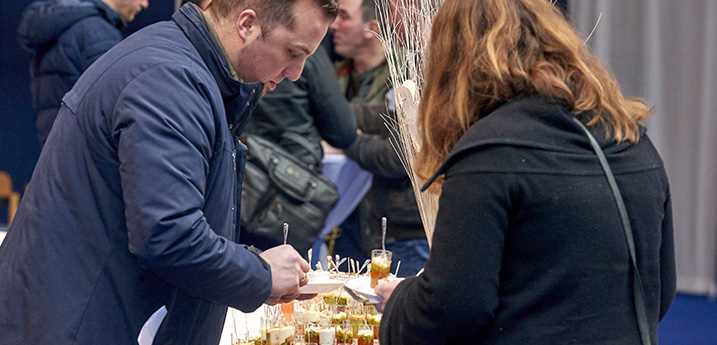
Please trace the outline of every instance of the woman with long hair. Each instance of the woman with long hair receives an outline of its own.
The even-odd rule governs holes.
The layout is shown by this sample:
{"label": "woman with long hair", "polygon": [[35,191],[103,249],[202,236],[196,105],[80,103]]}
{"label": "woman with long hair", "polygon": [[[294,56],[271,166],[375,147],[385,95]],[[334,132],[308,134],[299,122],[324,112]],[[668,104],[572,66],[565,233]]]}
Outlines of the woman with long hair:
{"label": "woman with long hair", "polygon": [[377,286],[376,291],[385,298],[380,335],[381,344],[639,344],[641,340],[636,313],[633,268],[616,200],[588,137],[576,118],[595,136],[615,176],[631,224],[635,250],[635,262],[642,286],[647,333],[656,344],[658,322],[665,314],[675,294],[675,271],[670,191],[662,161],[641,124],[652,112],[641,100],[624,98],[616,81],[558,9],[547,0],[446,0],[434,18],[428,51],[425,80],[418,120],[422,145],[413,168],[427,181],[424,190],[441,194],[430,256],[422,275]]}

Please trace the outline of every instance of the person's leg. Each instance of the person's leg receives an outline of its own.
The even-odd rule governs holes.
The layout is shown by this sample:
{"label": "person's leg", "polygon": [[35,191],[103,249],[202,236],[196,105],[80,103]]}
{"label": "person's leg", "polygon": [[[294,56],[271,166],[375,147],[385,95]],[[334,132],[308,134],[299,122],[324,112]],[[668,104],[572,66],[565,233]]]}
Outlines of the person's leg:
{"label": "person's leg", "polygon": [[[361,247],[361,240],[359,216],[359,211],[355,209],[339,227],[341,230],[339,236],[335,239],[332,256],[338,255],[356,260],[362,263],[368,258],[368,256]],[[345,266],[340,269],[345,272],[347,271]]]}
{"label": "person's leg", "polygon": [[416,275],[424,266],[429,257],[430,251],[427,240],[423,239],[397,239],[396,241],[386,244],[386,249],[392,251],[392,261],[391,272],[395,274],[399,260],[401,262],[399,268],[398,277],[406,277]]}

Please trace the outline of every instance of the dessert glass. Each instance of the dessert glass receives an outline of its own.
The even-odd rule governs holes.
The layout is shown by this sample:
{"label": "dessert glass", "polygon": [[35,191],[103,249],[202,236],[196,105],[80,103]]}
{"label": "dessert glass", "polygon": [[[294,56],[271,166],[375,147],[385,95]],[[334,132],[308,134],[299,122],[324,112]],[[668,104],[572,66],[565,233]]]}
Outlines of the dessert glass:
{"label": "dessert glass", "polygon": [[371,278],[370,287],[373,288],[377,285],[379,280],[389,277],[392,257],[392,252],[387,250],[379,249],[373,249],[371,257],[371,269],[370,276]]}

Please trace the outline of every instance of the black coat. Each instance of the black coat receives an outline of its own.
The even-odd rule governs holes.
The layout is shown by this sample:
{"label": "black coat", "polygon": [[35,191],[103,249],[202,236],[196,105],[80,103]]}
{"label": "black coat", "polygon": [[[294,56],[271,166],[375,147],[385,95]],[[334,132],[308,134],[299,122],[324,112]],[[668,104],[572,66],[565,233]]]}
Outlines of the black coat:
{"label": "black coat", "polygon": [[[445,176],[430,257],[421,276],[407,279],[398,286],[389,300],[382,320],[380,335],[382,345],[413,344],[639,344],[639,338],[632,294],[632,273],[625,239],[616,205],[604,174],[586,136],[563,107],[543,96],[524,96],[507,103],[474,125],[462,137],[440,171]],[[670,195],[667,177],[661,159],[644,131],[638,144],[607,142],[603,131],[594,133],[601,142],[626,204],[634,234],[638,266],[645,291],[648,318],[655,341],[658,322],[665,314],[674,296],[676,284]]]}

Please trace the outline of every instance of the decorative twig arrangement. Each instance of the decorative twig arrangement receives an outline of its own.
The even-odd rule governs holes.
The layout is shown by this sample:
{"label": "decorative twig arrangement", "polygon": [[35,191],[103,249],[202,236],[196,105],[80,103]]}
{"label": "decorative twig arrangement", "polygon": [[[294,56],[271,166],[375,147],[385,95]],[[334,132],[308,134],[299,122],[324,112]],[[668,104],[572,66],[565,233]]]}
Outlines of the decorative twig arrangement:
{"label": "decorative twig arrangement", "polygon": [[[413,166],[416,154],[421,148],[416,119],[420,102],[423,79],[424,58],[427,53],[426,49],[431,29],[432,19],[444,0],[376,0],[380,31],[376,35],[383,44],[390,74],[390,81],[394,88],[395,117],[384,116],[385,122],[392,134],[391,143],[398,155],[412,183],[429,246],[432,242],[432,237],[438,205],[438,195],[420,191],[423,181],[414,173]],[[395,3],[395,11],[391,11],[389,2]]]}

